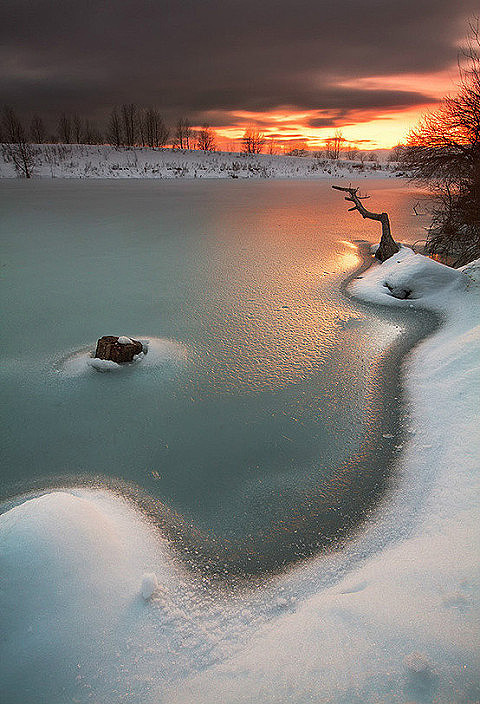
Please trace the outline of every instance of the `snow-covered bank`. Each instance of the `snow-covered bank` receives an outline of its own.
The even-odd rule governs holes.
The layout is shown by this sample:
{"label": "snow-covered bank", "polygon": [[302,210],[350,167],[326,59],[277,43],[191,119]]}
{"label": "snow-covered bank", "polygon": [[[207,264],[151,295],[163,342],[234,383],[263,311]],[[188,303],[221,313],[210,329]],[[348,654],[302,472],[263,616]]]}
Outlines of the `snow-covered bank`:
{"label": "snow-covered bank", "polygon": [[[154,149],[145,147],[117,149],[109,146],[83,145],[34,145],[35,155],[34,177],[71,178],[163,178],[280,178],[289,179],[341,177],[381,177],[395,175],[395,168],[386,163],[380,164],[374,161],[329,160],[310,156],[297,157],[284,155],[250,154],[223,152],[206,152],[191,150]],[[17,177],[13,165],[2,159],[0,151],[0,179]]]}
{"label": "snow-covered bank", "polygon": [[[414,514],[403,516],[410,502],[393,504],[394,519],[411,525],[405,536],[399,527],[398,539],[370,558],[341,581],[307,599],[295,612],[279,618],[255,635],[241,654],[190,680],[166,698],[171,702],[269,702],[339,702],[351,704],[390,702],[432,702],[448,704],[472,704],[480,700],[480,603],[478,501],[480,455],[478,402],[480,386],[480,262],[456,272],[404,249],[399,255],[372,269],[353,286],[356,295],[372,302],[406,306],[427,306],[444,314],[445,324],[437,334],[420,344],[406,363],[406,383],[412,406],[409,431],[411,435],[402,463],[400,497],[421,481],[426,488]],[[411,288],[416,299],[400,301],[390,295],[386,282]]]}

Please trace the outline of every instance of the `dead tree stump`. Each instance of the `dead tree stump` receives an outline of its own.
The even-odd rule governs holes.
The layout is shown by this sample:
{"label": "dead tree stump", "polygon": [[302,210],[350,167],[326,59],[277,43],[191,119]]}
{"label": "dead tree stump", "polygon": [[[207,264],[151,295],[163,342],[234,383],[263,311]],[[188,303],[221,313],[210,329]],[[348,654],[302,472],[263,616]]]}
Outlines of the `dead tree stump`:
{"label": "dead tree stump", "polygon": [[98,340],[95,353],[95,358],[112,361],[120,364],[132,362],[135,356],[143,351],[143,347],[142,342],[125,337],[111,336],[103,336]]}
{"label": "dead tree stump", "polygon": [[380,213],[375,213],[367,210],[363,205],[361,201],[369,196],[358,196],[358,188],[346,187],[342,187],[333,185],[332,188],[349,194],[345,198],[345,200],[353,203],[353,207],[349,208],[349,211],[357,210],[363,218],[379,221],[382,227],[382,234],[380,243],[375,253],[376,258],[383,262],[398,252],[400,248],[393,238],[391,234],[390,224],[388,214],[384,212]]}

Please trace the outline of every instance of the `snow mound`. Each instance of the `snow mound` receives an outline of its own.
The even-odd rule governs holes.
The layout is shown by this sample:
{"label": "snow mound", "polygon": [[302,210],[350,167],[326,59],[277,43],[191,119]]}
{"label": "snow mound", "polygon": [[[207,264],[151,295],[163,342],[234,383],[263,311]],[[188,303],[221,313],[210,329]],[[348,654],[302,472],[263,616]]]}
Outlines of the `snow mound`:
{"label": "snow mound", "polygon": [[135,356],[132,363],[124,364],[118,364],[110,360],[103,360],[92,357],[92,348],[86,347],[70,355],[56,366],[56,371],[66,377],[74,377],[87,375],[93,370],[97,372],[121,372],[134,368],[139,369],[149,369],[168,364],[182,364],[188,357],[186,348],[180,343],[174,340],[151,337],[147,339],[136,337],[142,344],[144,351]]}
{"label": "snow mound", "polygon": [[123,366],[111,360],[101,359],[95,358],[91,358],[87,360],[88,366],[98,371],[103,372],[116,371],[121,370]]}
{"label": "snow mound", "polygon": [[132,339],[126,336],[119,336],[117,342],[122,345],[131,344],[132,344]]}
{"label": "snow mound", "polygon": [[412,305],[412,299],[433,304],[436,298],[437,302],[454,291],[466,289],[469,283],[469,279],[465,271],[457,270],[434,261],[420,254],[415,254],[410,248],[402,247],[398,253],[370,270],[368,276],[353,282],[351,288],[353,293],[363,299],[373,303],[380,303],[386,305],[399,305],[399,299],[403,299],[402,304],[406,306]]}
{"label": "snow mound", "polygon": [[96,681],[97,693],[103,689],[103,682],[114,677],[125,636],[120,621],[132,622],[127,630],[129,639],[139,627],[133,615],[139,598],[138,587],[152,562],[166,572],[165,560],[150,528],[133,508],[116,496],[84,491],[84,497],[61,491],[55,491],[37,498],[30,499],[0,515],[0,572],[3,578],[0,593],[0,686],[3,702],[39,702],[82,701],[82,683]]}

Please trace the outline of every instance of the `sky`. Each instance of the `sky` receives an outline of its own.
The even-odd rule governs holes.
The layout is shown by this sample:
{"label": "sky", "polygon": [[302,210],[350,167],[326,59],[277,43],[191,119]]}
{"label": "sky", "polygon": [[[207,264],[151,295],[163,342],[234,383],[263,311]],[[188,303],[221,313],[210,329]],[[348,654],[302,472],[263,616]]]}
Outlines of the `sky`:
{"label": "sky", "polygon": [[255,126],[278,144],[294,144],[304,138],[311,149],[318,147],[339,128],[348,143],[363,148],[387,148],[402,141],[424,111],[434,108],[442,96],[456,89],[458,51],[468,32],[468,21],[479,11],[478,0],[210,0],[5,0],[0,5],[0,102],[11,105],[27,120],[36,112],[54,129],[60,113],[78,113],[104,127],[113,106],[133,102],[144,107],[157,106],[169,126],[185,115],[195,127],[207,123],[216,129],[219,142],[225,147],[241,136],[247,126]]}

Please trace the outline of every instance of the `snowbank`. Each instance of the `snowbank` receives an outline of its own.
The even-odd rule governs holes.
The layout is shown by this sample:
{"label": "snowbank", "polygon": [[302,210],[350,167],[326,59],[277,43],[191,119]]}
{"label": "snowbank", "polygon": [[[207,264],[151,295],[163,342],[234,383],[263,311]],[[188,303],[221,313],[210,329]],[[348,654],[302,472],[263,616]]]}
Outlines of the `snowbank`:
{"label": "snowbank", "polygon": [[[334,161],[308,156],[301,157],[263,154],[252,155],[226,152],[205,152],[194,150],[179,150],[143,148],[116,148],[108,146],[78,145],[35,145],[36,156],[35,177],[66,178],[111,178],[115,179],[132,178],[186,178],[306,178],[347,177],[352,176],[356,179],[370,176],[377,177],[396,175],[393,166],[370,161],[358,162],[343,160]],[[16,174],[13,165],[2,160],[0,154],[0,178],[15,178]]]}
{"label": "snowbank", "polygon": [[[401,306],[427,306],[443,313],[446,323],[438,333],[421,344],[406,362],[406,383],[412,406],[409,427],[411,439],[404,455],[400,486],[391,508],[391,531],[397,524],[398,538],[349,573],[345,579],[305,600],[295,612],[282,616],[255,634],[242,653],[189,680],[166,699],[171,703],[260,702],[323,702],[349,704],[395,702],[435,702],[439,704],[472,704],[480,700],[480,603],[478,503],[480,453],[478,400],[480,389],[480,289],[478,285],[479,262],[458,272],[404,250],[397,256],[374,268],[353,285],[356,295],[373,302]],[[391,296],[386,281],[412,288],[414,300],[399,300]],[[406,535],[400,528],[405,517],[409,526]]]}
{"label": "snowbank", "polygon": [[[360,298],[369,302],[385,305],[400,305],[412,307],[412,299],[416,299],[421,306],[441,311],[451,302],[451,297],[457,292],[464,291],[473,280],[462,270],[457,270],[439,263],[420,254],[415,254],[410,248],[402,247],[398,253],[384,262],[382,266],[377,266],[368,271],[368,275],[355,281],[351,287],[352,292]],[[400,302],[394,295],[396,290],[409,291],[409,297]]]}

